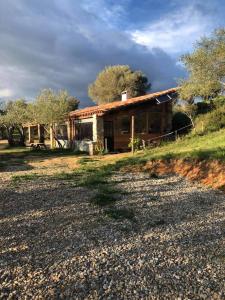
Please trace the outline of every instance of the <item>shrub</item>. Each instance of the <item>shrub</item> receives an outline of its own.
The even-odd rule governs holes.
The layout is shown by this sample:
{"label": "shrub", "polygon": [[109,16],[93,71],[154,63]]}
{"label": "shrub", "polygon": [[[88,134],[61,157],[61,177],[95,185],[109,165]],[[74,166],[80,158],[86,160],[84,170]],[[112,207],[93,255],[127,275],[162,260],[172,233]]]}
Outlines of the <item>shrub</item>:
{"label": "shrub", "polygon": [[219,95],[221,96],[217,96],[217,97],[213,99],[213,106],[216,108],[220,108],[220,107],[225,105],[225,96]]}
{"label": "shrub", "polygon": [[204,134],[206,133],[220,130],[221,128],[225,128],[225,105],[218,105],[217,108],[216,108],[210,112],[203,115],[198,116],[195,121],[196,126],[195,131],[195,133],[200,134]]}
{"label": "shrub", "polygon": [[[172,125],[173,128],[172,131],[175,131],[186,126],[190,125],[191,121],[190,120],[186,114],[180,111],[178,111],[173,114]],[[178,133],[187,133],[190,129],[188,128],[186,128],[182,130]]]}
{"label": "shrub", "polygon": [[141,147],[141,142],[140,138],[134,138],[132,142],[132,139],[130,139],[130,143],[128,145],[129,148],[132,148],[132,143],[134,147],[134,151],[136,151],[140,149]]}

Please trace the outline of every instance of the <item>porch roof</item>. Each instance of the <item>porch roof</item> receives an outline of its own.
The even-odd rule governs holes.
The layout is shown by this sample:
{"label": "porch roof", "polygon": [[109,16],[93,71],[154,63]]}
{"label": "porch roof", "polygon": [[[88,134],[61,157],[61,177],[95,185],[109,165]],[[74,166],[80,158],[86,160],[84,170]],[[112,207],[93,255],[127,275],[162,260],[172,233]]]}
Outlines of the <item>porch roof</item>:
{"label": "porch roof", "polygon": [[154,93],[149,94],[133,98],[128,99],[123,101],[122,100],[104,104],[96,106],[90,107],[88,107],[70,112],[69,116],[72,118],[87,118],[93,116],[95,113],[97,116],[101,116],[111,111],[119,109],[125,107],[130,106],[141,103],[154,100],[158,97],[171,94],[176,93],[179,88],[177,87],[173,88]]}

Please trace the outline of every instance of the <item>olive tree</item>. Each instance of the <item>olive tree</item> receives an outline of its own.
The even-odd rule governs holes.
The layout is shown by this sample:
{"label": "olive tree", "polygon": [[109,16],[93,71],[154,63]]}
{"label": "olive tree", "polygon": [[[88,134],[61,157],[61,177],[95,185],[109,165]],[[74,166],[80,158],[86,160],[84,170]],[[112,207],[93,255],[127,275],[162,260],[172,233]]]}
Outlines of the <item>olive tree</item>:
{"label": "olive tree", "polygon": [[196,44],[193,52],[189,54],[182,56],[181,60],[186,68],[188,72],[189,76],[187,80],[182,80],[181,83],[180,95],[182,99],[190,102],[196,97],[200,97],[207,101],[212,99],[223,91],[225,86],[224,82],[225,76],[225,28],[215,30],[211,37],[207,37],[201,38]]}
{"label": "olive tree", "polygon": [[134,97],[144,95],[148,89],[150,89],[151,84],[148,82],[148,78],[140,71],[134,71],[127,65],[115,65],[113,66],[108,66],[103,70],[99,73],[95,81],[91,84],[89,86],[88,92],[90,97],[95,103],[100,104],[107,103],[119,100],[123,91],[127,89],[129,96]]}
{"label": "olive tree", "polygon": [[77,98],[70,96],[66,90],[62,90],[58,92],[54,92],[53,90],[49,89],[43,89],[40,93],[35,100],[34,103],[30,105],[29,109],[29,113],[33,123],[36,124],[42,124],[48,133],[53,132],[53,137],[61,148],[62,145],[57,137],[55,126],[56,124],[61,125],[59,124],[64,124],[67,119],[68,119],[68,115],[69,111],[74,110],[78,107],[79,101]]}
{"label": "olive tree", "polygon": [[13,135],[16,130],[19,134],[20,138],[19,143],[19,145],[24,146],[25,144],[25,139],[24,124],[28,122],[29,118],[28,107],[28,105],[24,99],[20,99],[13,101],[9,101],[9,102],[5,104],[5,108],[3,109],[1,114],[0,117],[0,123],[2,127],[4,127],[7,133],[8,142],[10,146],[14,146],[15,145],[15,141],[13,137]]}

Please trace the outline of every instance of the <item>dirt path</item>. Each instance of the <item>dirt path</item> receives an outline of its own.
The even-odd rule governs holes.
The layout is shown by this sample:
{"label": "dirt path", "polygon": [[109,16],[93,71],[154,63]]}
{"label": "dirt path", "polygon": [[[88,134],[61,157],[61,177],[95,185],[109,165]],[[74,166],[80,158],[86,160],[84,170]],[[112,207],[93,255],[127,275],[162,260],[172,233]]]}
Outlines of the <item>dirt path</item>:
{"label": "dirt path", "polygon": [[216,299],[224,299],[225,295],[224,279],[225,275],[225,198],[223,194],[186,181],[178,176],[167,176],[153,179],[146,173],[126,174],[118,173],[113,176],[114,185],[126,193],[119,195],[115,205],[119,208],[128,208],[134,210],[134,218],[115,220],[104,214],[104,210],[90,204],[90,197],[94,191],[76,186],[76,182],[55,180],[37,178],[33,181],[0,187],[0,299],[72,299]]}

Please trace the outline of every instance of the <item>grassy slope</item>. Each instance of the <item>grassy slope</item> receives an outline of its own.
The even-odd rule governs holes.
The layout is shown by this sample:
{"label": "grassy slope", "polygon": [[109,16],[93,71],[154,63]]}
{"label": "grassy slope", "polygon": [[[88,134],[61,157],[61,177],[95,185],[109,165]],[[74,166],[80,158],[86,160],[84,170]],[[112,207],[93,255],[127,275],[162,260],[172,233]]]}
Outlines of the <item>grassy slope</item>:
{"label": "grassy slope", "polygon": [[184,138],[175,142],[169,143],[159,147],[149,150],[147,150],[145,154],[140,156],[145,158],[152,159],[182,158],[215,159],[225,161],[225,129],[212,133],[202,136],[197,136],[191,135]]}

